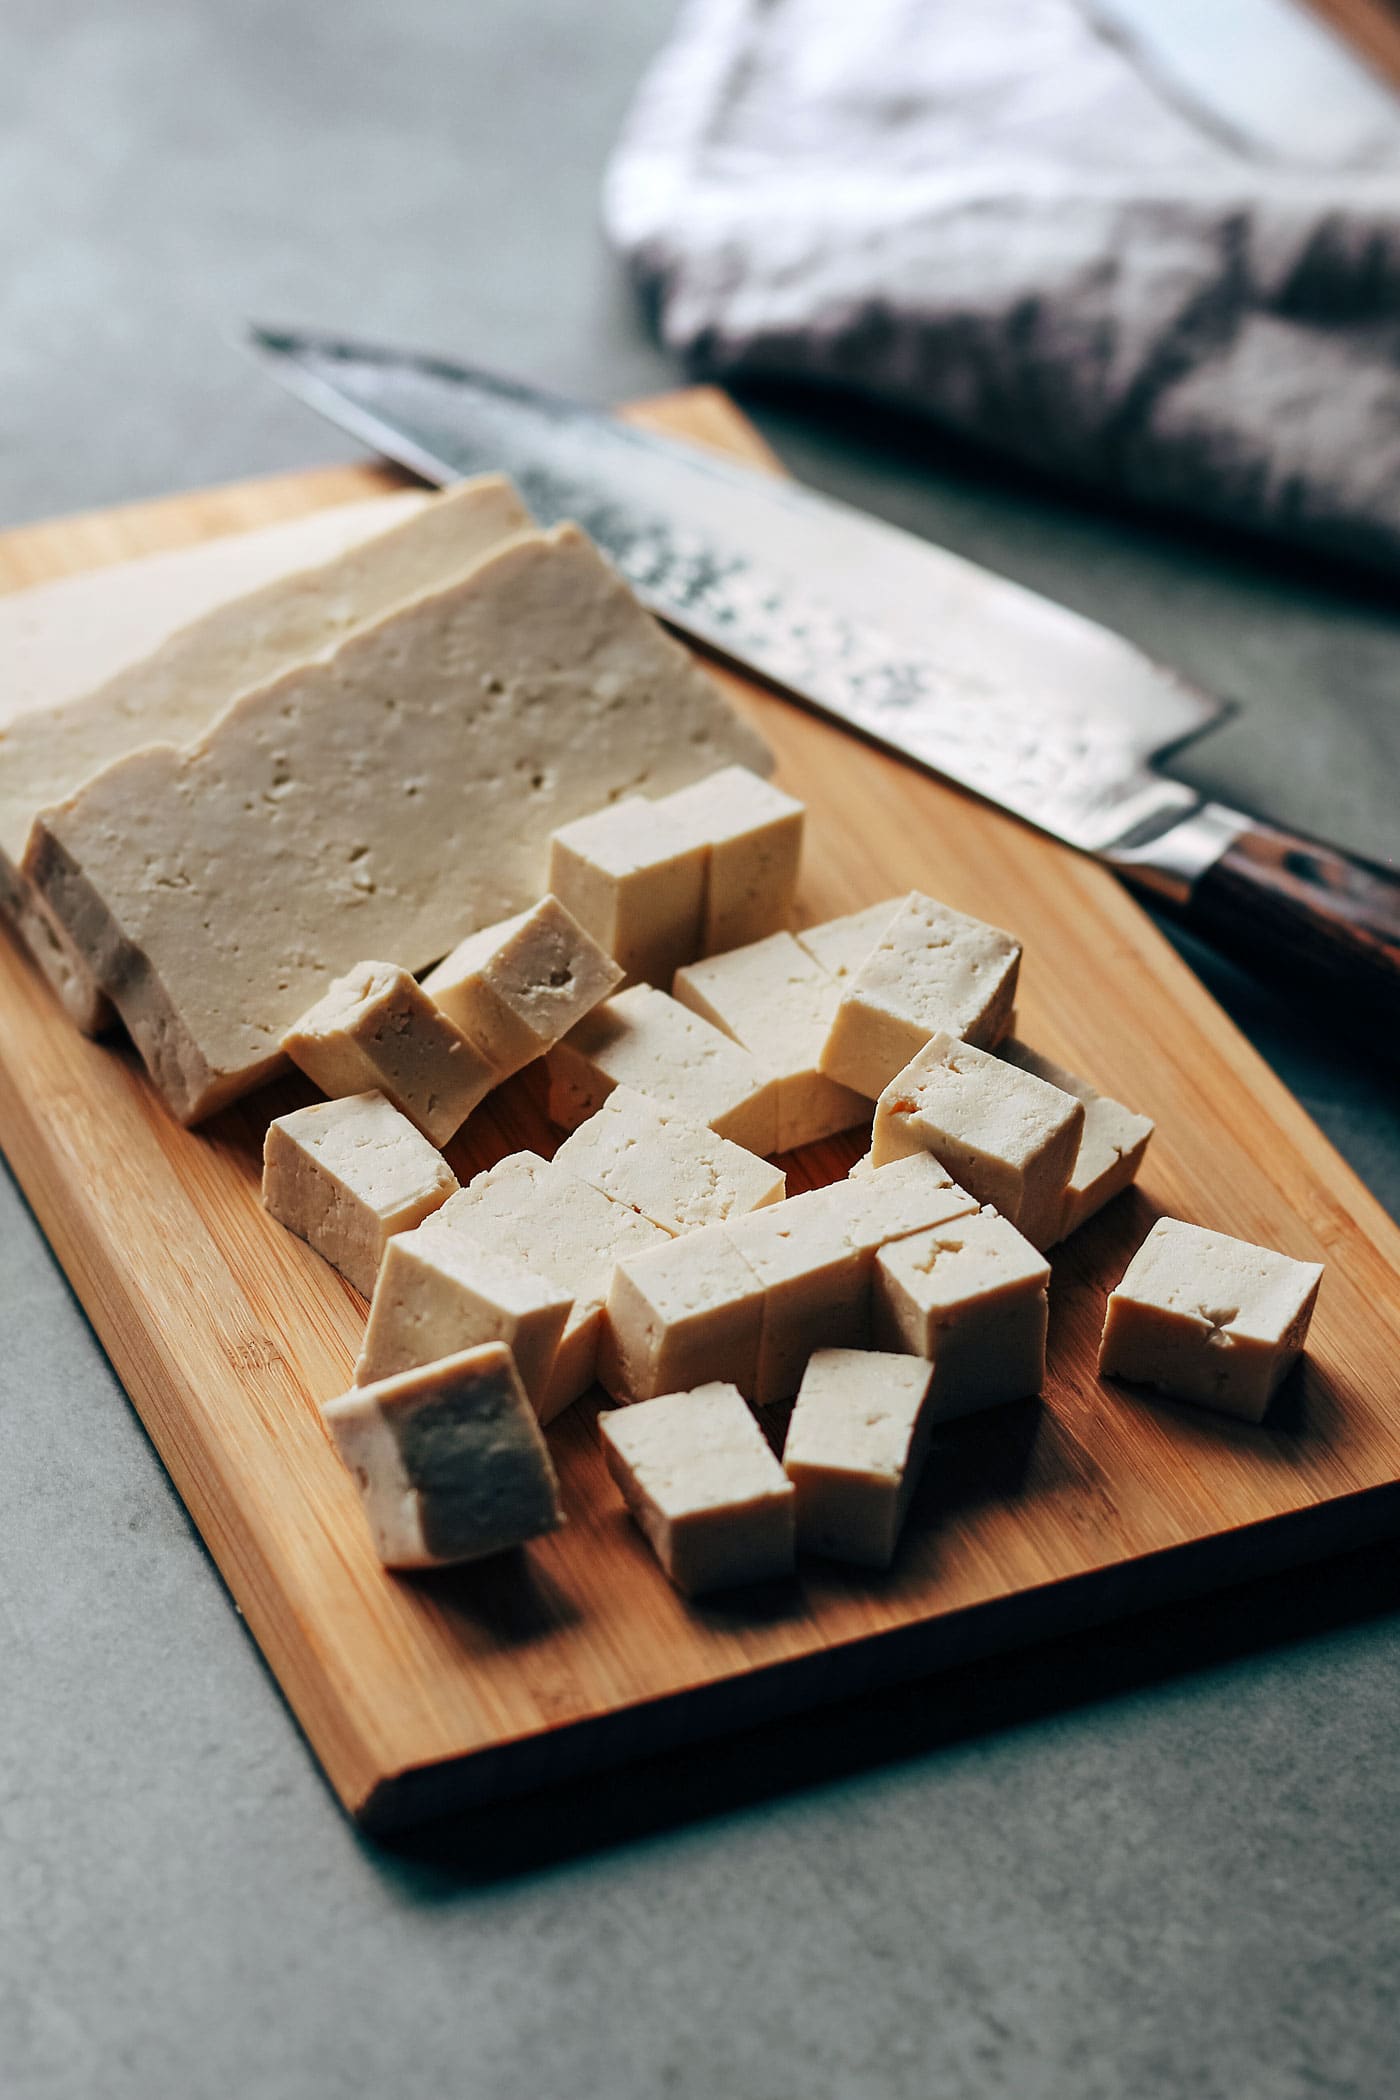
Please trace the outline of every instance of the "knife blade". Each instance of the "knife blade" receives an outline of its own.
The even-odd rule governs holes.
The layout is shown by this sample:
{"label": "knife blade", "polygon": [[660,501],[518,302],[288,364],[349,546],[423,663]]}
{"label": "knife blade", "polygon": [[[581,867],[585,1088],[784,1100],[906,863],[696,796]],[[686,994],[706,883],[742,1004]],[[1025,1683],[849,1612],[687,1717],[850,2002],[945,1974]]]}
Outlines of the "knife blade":
{"label": "knife blade", "polygon": [[608,414],[453,360],[309,332],[252,326],[248,343],[276,377],[311,407],[435,485],[490,470],[508,473],[543,526],[572,518],[588,532],[649,608],[677,630],[814,708],[1112,866],[1129,880],[1195,916],[1217,940],[1254,958],[1268,944],[1290,961],[1380,993],[1393,1013],[1400,984],[1400,884],[1392,873],[1209,802],[1161,769],[1161,758],[1218,721],[1227,706],[1099,624],[927,541],[793,482],[750,470],[708,451],[638,429]]}

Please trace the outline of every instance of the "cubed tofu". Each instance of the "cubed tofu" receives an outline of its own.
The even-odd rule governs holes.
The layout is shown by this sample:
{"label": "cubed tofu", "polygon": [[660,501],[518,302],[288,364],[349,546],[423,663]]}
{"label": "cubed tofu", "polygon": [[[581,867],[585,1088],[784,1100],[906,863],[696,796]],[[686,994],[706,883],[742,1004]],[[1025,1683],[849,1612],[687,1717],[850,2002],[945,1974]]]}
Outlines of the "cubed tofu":
{"label": "cubed tofu", "polygon": [[905,901],[902,897],[894,897],[858,911],[798,931],[795,937],[803,948],[844,989],[845,983],[857,973],[876,947]]}
{"label": "cubed tofu", "polygon": [[724,1224],[697,1229],[660,1247],[621,1258],[614,1269],[599,1351],[599,1376],[606,1389],[618,1401],[636,1402],[721,1379],[749,1395],[756,1391],[765,1288],[733,1243]]}
{"label": "cubed tofu", "polygon": [[423,990],[458,1029],[470,1039],[501,1078],[515,1072],[545,1052],[581,1018],[622,983],[622,970],[557,898],[549,894],[528,911],[469,936],[423,980]]}
{"label": "cubed tofu", "polygon": [[500,1341],[510,1348],[527,1394],[537,1413],[546,1405],[558,1349],[573,1307],[572,1293],[517,1257],[448,1229],[437,1217],[391,1241],[379,1271],[354,1381],[359,1387],[484,1343]]}
{"label": "cubed tofu", "polygon": [[789,933],[779,932],[740,948],[703,960],[676,971],[674,997],[743,1046],[774,1079],[776,1106],[776,1149],[782,1153],[867,1122],[871,1113],[868,1099],[821,1074],[817,1064],[839,997],[837,982]]}
{"label": "cubed tofu", "polygon": [[624,1084],[754,1153],[767,1156],[777,1150],[776,1085],[748,1051],[661,991],[639,984],[600,1005],[548,1053],[549,1116],[569,1130],[596,1113],[616,1085]]}
{"label": "cubed tofu", "polygon": [[442,1206],[459,1185],[453,1171],[418,1129],[377,1091],[312,1104],[272,1120],[265,1139],[262,1196],[268,1211],[330,1262],[367,1298],[372,1293],[383,1253],[392,1235],[412,1229]]}
{"label": "cubed tofu", "polygon": [[763,1287],[763,1309],[757,1375],[749,1396],[761,1407],[796,1394],[810,1355],[819,1347],[867,1347],[870,1336],[870,1253],[850,1232],[839,1187],[801,1193],[782,1204],[731,1223],[724,1229]]}
{"label": "cubed tofu", "polygon": [[678,828],[666,813],[666,805],[634,795],[562,827],[550,839],[549,887],[619,966],[627,983],[646,982],[669,988],[675,969],[700,953],[704,926],[707,849],[699,835]]}
{"label": "cubed tofu", "polygon": [[1054,1236],[1057,1241],[1069,1235],[1136,1179],[1155,1125],[1148,1118],[1097,1092],[1088,1082],[1011,1036],[998,1045],[997,1055],[1083,1103],[1085,1118],[1077,1155],[1069,1177],[1062,1214]]}
{"label": "cubed tofu", "polygon": [[1211,1230],[1166,1217],[1156,1222],[1109,1299],[1099,1358],[1099,1373],[1151,1386],[1166,1394],[1255,1422],[1261,1421],[1280,1383],[1304,1348],[1323,1268]]}
{"label": "cubed tofu", "polygon": [[846,984],[821,1055],[821,1068],[829,1077],[874,1098],[935,1034],[942,1032],[990,1049],[1005,1033],[1013,1007],[1021,949],[1014,937],[915,891],[906,898],[865,961]]}
{"label": "cubed tofu", "polygon": [[688,1595],[784,1576],[794,1569],[796,1494],[737,1389],[716,1381],[692,1391],[673,1393],[600,1416],[599,1427],[607,1466],[670,1581]]}
{"label": "cubed tofu", "polygon": [[550,1532],[564,1522],[554,1469],[508,1348],[499,1343],[483,1345],[350,1392],[324,1405],[322,1415],[340,1454],[357,1483],[380,1561],[395,1569],[427,1568],[484,1558]]}
{"label": "cubed tofu", "polygon": [[908,1354],[824,1348],[811,1356],[793,1410],[783,1454],[783,1467],[796,1492],[797,1545],[802,1550],[874,1567],[889,1567],[926,1456],[931,1417],[925,1405],[932,1375],[932,1365]]}
{"label": "cubed tofu", "polygon": [[884,1244],[977,1210],[978,1200],[960,1185],[930,1153],[920,1152],[876,1169],[864,1161],[857,1162],[844,1182],[833,1183],[825,1192],[841,1217],[843,1229],[853,1245],[872,1257]]}
{"label": "cubed tofu", "polygon": [[336,981],[283,1038],[281,1048],[328,1096],[340,1097],[377,1089],[437,1146],[446,1143],[494,1084],[497,1076],[488,1059],[443,1015],[407,971],[388,963],[366,962]]}
{"label": "cubed tofu", "polygon": [[922,1149],[928,1151],[981,1202],[995,1207],[1034,1244],[1042,1249],[1058,1238],[1069,1179],[1079,1153],[1086,1116],[1081,1101],[1001,1058],[940,1032],[895,1077],[878,1098],[870,1154],[877,1168]]}
{"label": "cubed tofu", "polygon": [[707,852],[701,953],[709,955],[751,943],[789,925],[797,883],[805,816],[804,805],[744,766],[734,764],[673,793],[656,805],[674,835],[702,840]]}
{"label": "cubed tofu", "polygon": [[877,1345],[930,1359],[934,1368],[928,1403],[933,1420],[945,1420],[1038,1393],[1044,1381],[1050,1268],[1039,1251],[997,1212],[985,1209],[885,1245],[875,1259],[874,1332]]}
{"label": "cubed tofu", "polygon": [[765,1160],[631,1088],[618,1085],[597,1112],[565,1139],[555,1154],[555,1163],[675,1236],[781,1201],[786,1193],[785,1174]]}

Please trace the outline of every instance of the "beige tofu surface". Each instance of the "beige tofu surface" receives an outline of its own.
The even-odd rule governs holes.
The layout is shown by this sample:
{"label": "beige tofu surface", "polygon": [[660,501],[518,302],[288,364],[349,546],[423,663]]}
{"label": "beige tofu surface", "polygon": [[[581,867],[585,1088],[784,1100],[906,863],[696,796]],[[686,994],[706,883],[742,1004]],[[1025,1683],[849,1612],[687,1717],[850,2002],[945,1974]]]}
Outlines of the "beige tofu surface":
{"label": "beige tofu surface", "polygon": [[1150,1119],[1097,1092],[1093,1086],[1056,1062],[1037,1053],[1013,1036],[999,1044],[996,1055],[1082,1102],[1085,1120],[1076,1157],[1067,1185],[1064,1206],[1055,1235],[1056,1240],[1067,1237],[1137,1178],[1154,1126]]}
{"label": "beige tofu surface", "polygon": [[631,1088],[615,1086],[597,1113],[576,1129],[557,1149],[555,1163],[675,1236],[781,1201],[786,1193],[785,1174],[765,1160]]}
{"label": "beige tofu surface", "polygon": [[856,974],[870,955],[904,903],[904,897],[894,897],[852,913],[799,930],[795,936],[801,946],[841,985]]}
{"label": "beige tofu surface", "polygon": [[1082,1102],[1020,1067],[940,1032],[894,1077],[877,1100],[870,1156],[877,1168],[920,1149],[928,1150],[981,1203],[993,1205],[1034,1244],[1042,1249],[1059,1237],[1069,1179],[1080,1150],[1086,1114]]}
{"label": "beige tofu surface", "polygon": [[993,1047],[1007,1029],[1014,1004],[1021,945],[1009,934],[915,891],[904,900],[865,961],[847,981],[822,1052],[821,1069],[831,1077],[874,1099],[934,1035],[943,1032],[982,1047]]}
{"label": "beige tofu surface", "polygon": [[371,1092],[309,1105],[272,1120],[265,1138],[262,1196],[270,1213],[327,1259],[367,1298],[372,1294],[383,1253],[392,1236],[414,1228],[439,1209],[459,1185],[442,1155],[379,1093]]}
{"label": "beige tofu surface", "polygon": [[390,963],[366,962],[336,981],[283,1038],[283,1051],[328,1095],[334,1098],[373,1089],[382,1093],[436,1145],[446,1144],[495,1083],[498,1076],[483,1054],[450,1023],[407,972]]}
{"label": "beige tofu surface", "polygon": [[561,827],[550,840],[549,886],[618,965],[627,983],[648,982],[668,990],[676,968],[699,954],[703,932],[707,853],[704,841],[670,820],[666,804],[634,795]]}
{"label": "beige tofu surface", "polygon": [[500,1077],[508,1076],[540,1056],[590,1010],[619,987],[623,972],[556,896],[546,895],[537,905],[507,921],[469,936],[423,980],[423,991],[480,1052]]}
{"label": "beige tofu surface", "polygon": [[1323,1268],[1217,1232],[1170,1218],[1157,1220],[1108,1301],[1099,1359],[1100,1374],[1149,1385],[1166,1394],[1256,1422],[1262,1419],[1279,1385],[1304,1348]]}
{"label": "beige tofu surface", "polygon": [[731,1385],[714,1381],[695,1390],[662,1396],[598,1417],[606,1465],[670,1581],[689,1595],[790,1574],[795,1562],[795,1492],[737,1390]]}
{"label": "beige tofu surface", "polygon": [[484,1558],[555,1530],[564,1520],[553,1465],[508,1349],[498,1342],[467,1350],[348,1393],[323,1405],[322,1415],[344,1463],[355,1478],[379,1558],[390,1568],[425,1568]]}
{"label": "beige tofu surface", "polygon": [[749,1395],[756,1391],[765,1288],[733,1242],[725,1225],[712,1225],[679,1237],[660,1247],[620,1259],[613,1274],[599,1353],[599,1378],[615,1399],[633,1403],[719,1379]]}
{"label": "beige tofu surface", "polygon": [[789,925],[797,886],[805,818],[805,806],[745,766],[734,764],[671,794],[659,806],[664,822],[679,835],[701,840],[706,854],[700,953],[708,955],[747,945]]}
{"label": "beige tofu surface", "polygon": [[761,1407],[796,1394],[811,1353],[820,1347],[866,1347],[870,1337],[870,1253],[849,1230],[843,1193],[839,1185],[801,1194],[726,1227],[729,1237],[763,1288],[763,1309],[757,1373],[750,1397]]}
{"label": "beige tofu surface", "polygon": [[928,1359],[934,1365],[928,1403],[933,1420],[948,1419],[1038,1393],[1044,1381],[1050,1269],[1042,1254],[997,1212],[985,1208],[883,1246],[876,1257],[874,1332],[877,1345]]}
{"label": "beige tofu surface", "polygon": [[793,1410],[783,1453],[783,1466],[795,1489],[799,1549],[875,1567],[889,1566],[926,1454],[931,1417],[925,1407],[933,1366],[912,1355],[864,1350],[822,1349],[811,1356]]}
{"label": "beige tofu surface", "polygon": [[636,985],[595,1008],[548,1055],[550,1120],[570,1130],[598,1111],[615,1085],[624,1084],[758,1155],[769,1155],[777,1149],[776,1089],[773,1080],[749,1052],[671,997],[649,985]]}

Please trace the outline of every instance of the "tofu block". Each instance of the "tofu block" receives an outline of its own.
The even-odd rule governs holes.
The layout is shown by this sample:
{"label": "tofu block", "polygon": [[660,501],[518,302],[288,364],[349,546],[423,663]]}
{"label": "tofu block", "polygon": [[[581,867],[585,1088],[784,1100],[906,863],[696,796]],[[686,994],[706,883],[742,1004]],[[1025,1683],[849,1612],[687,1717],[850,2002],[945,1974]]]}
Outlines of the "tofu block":
{"label": "tofu block", "polygon": [[423,990],[445,1016],[473,1043],[502,1079],[542,1055],[590,1010],[620,987],[623,972],[556,897],[547,894],[538,904],[499,925],[472,934],[423,980]]}
{"label": "tofu block", "polygon": [[733,1384],[748,1395],[756,1391],[765,1292],[761,1282],[734,1244],[725,1225],[698,1229],[657,1248],[620,1259],[613,1273],[599,1352],[599,1377],[616,1400],[634,1403],[717,1380]]}
{"label": "tofu block", "polygon": [[821,1349],[811,1357],[796,1400],[783,1453],[783,1467],[796,1492],[797,1545],[803,1550],[876,1568],[889,1567],[927,1452],[931,1417],[925,1407],[933,1366],[915,1356],[861,1350]]}
{"label": "tofu block", "polygon": [[1041,1254],[1007,1220],[988,1208],[885,1245],[875,1258],[874,1331],[877,1345],[928,1359],[934,1364],[928,1404],[933,1420],[945,1420],[1038,1393],[1044,1381],[1050,1267]]}
{"label": "tofu block", "polygon": [[615,1087],[598,1112],[565,1139],[555,1155],[555,1163],[671,1234],[678,1235],[781,1201],[786,1193],[785,1174],[761,1158],[626,1086]]}
{"label": "tofu block", "polygon": [[1319,1264],[1300,1261],[1227,1235],[1169,1218],[1158,1219],[1109,1298],[1099,1357],[1099,1373],[1148,1385],[1174,1398],[1193,1402],[1254,1422],[1261,1421],[1280,1383],[1303,1350],[1323,1270]]}
{"label": "tofu block", "polygon": [[1079,1154],[1086,1116],[1082,1103],[1045,1080],[940,1031],[883,1090],[876,1107],[871,1156],[877,1168],[921,1149],[927,1150],[982,1203],[993,1205],[1037,1247],[1044,1248],[1059,1236],[1069,1178]]}
{"label": "tofu block", "polygon": [[541,1421],[549,1422],[592,1384],[596,1376],[604,1310],[616,1264],[650,1248],[668,1245],[668,1235],[660,1228],[559,1167],[522,1151],[476,1177],[442,1208],[441,1224],[528,1266],[566,1291],[573,1301],[549,1378],[538,1400]]}
{"label": "tofu block", "polygon": [[571,1130],[597,1111],[617,1084],[625,1084],[694,1122],[705,1124],[748,1151],[765,1156],[777,1150],[776,1086],[749,1052],[663,992],[648,985],[636,985],[594,1009],[547,1056],[550,1087],[547,1111],[554,1122]]}
{"label": "tofu block", "polygon": [[310,1105],[272,1120],[265,1138],[262,1195],[267,1210],[337,1268],[363,1296],[371,1296],[383,1254],[392,1236],[416,1227],[441,1207],[458,1186],[456,1177],[438,1152],[404,1116],[376,1091]]}
{"label": "tofu block", "polygon": [[377,1277],[366,1331],[353,1379],[359,1387],[490,1341],[508,1346],[532,1406],[538,1414],[547,1402],[557,1354],[574,1301],[571,1292],[514,1256],[445,1228],[436,1216],[414,1230],[391,1239]]}
{"label": "tofu block", "polygon": [[991,1049],[1006,1031],[1013,1006],[1021,949],[1012,936],[914,891],[904,901],[863,964],[847,982],[822,1051],[820,1068],[830,1077],[873,1098],[939,1032]]}
{"label": "tofu block", "polygon": [[666,805],[634,795],[558,829],[550,842],[549,887],[619,966],[627,983],[648,982],[668,990],[676,968],[699,954],[703,928],[707,855],[703,840],[677,828],[669,819]]}
{"label": "tofu block", "polygon": [[435,1145],[445,1145],[496,1082],[496,1073],[485,1058],[437,1008],[408,973],[392,964],[366,962],[336,981],[283,1038],[282,1047],[296,1065],[332,1099],[374,1089],[383,1094]]}
{"label": "tofu block", "polygon": [[598,1417],[606,1465],[670,1581],[688,1596],[790,1574],[794,1566],[795,1493],[739,1393],[732,1385],[714,1381],[689,1392],[673,1393]]}
{"label": "tofu block", "polygon": [[657,809],[677,837],[698,837],[706,849],[704,902],[699,953],[707,955],[746,945],[789,925],[797,884],[805,816],[804,806],[746,767],[734,764],[671,794]]}
{"label": "tofu block", "polygon": [[871,1113],[867,1098],[824,1076],[817,1065],[840,996],[835,979],[787,932],[779,933],[677,970],[674,982],[675,999],[742,1045],[775,1080],[777,1151],[785,1152],[864,1123]]}
{"label": "tofu block", "polygon": [[236,698],[190,746],[151,745],[120,759],[41,816],[31,835],[24,868],[110,997],[175,1115],[192,1123],[259,1083],[277,1066],[279,1040],[334,979],[367,955],[387,954],[415,973],[436,963],[469,933],[527,908],[543,891],[549,836],[561,823],[641,785],[666,791],[738,757],[765,763],[763,749],[681,647],[666,636],[577,529],[566,525],[495,548],[457,581],[393,609],[331,650]]}
{"label": "tofu block", "polygon": [[873,951],[906,900],[896,896],[858,911],[798,931],[795,936],[801,946],[840,986],[856,974]]}
{"label": "tofu block", "polygon": [[1063,1209],[1053,1238],[1057,1241],[1068,1236],[1136,1179],[1154,1126],[1150,1119],[1097,1092],[1089,1083],[1011,1036],[998,1045],[998,1056],[1083,1103],[1085,1120],[1075,1161],[1070,1173]]}
{"label": "tofu block", "polygon": [[763,1407],[796,1394],[811,1353],[822,1347],[864,1348],[870,1340],[870,1255],[849,1230],[840,1191],[820,1188],[788,1199],[785,1203],[731,1223],[725,1230],[763,1288],[763,1309],[757,1373],[749,1397]]}
{"label": "tofu block", "polygon": [[393,1569],[425,1568],[481,1559],[552,1531],[564,1522],[554,1467],[507,1347],[493,1342],[346,1393],[322,1406],[323,1418],[341,1457],[356,1480],[380,1560]]}

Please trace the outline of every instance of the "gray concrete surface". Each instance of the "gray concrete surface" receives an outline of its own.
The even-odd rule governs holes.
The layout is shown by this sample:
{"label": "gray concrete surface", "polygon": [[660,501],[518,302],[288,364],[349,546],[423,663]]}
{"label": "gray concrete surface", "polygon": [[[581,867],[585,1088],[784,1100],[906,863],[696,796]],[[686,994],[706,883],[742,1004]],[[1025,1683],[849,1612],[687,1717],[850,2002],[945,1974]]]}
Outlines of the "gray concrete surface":
{"label": "gray concrete surface", "polygon": [[[0,2091],[7,2100],[343,2100],[341,2096],[801,2100],[1295,2100],[1394,2093],[1394,1983],[1400,1958],[1400,1575],[1377,1551],[705,1751],[662,1761],[384,1849],[363,1845],[341,1819],[23,1203],[8,1181],[0,1192]],[[0,14],[0,522],[343,455],[349,448],[271,390],[219,335],[247,312],[455,347],[603,398],[663,383],[668,374],[595,238],[596,174],[631,81],[666,24],[664,7],[413,0],[219,6],[215,0],[9,0]],[[796,468],[1108,618],[1239,696],[1247,710],[1192,761],[1203,782],[1378,852],[1394,841],[1400,635],[1378,592],[1191,532],[1112,518],[949,449],[815,403],[768,399],[757,412]],[[1393,1088],[1305,1005],[1197,959],[1384,1201],[1400,1208],[1400,1142]]]}

